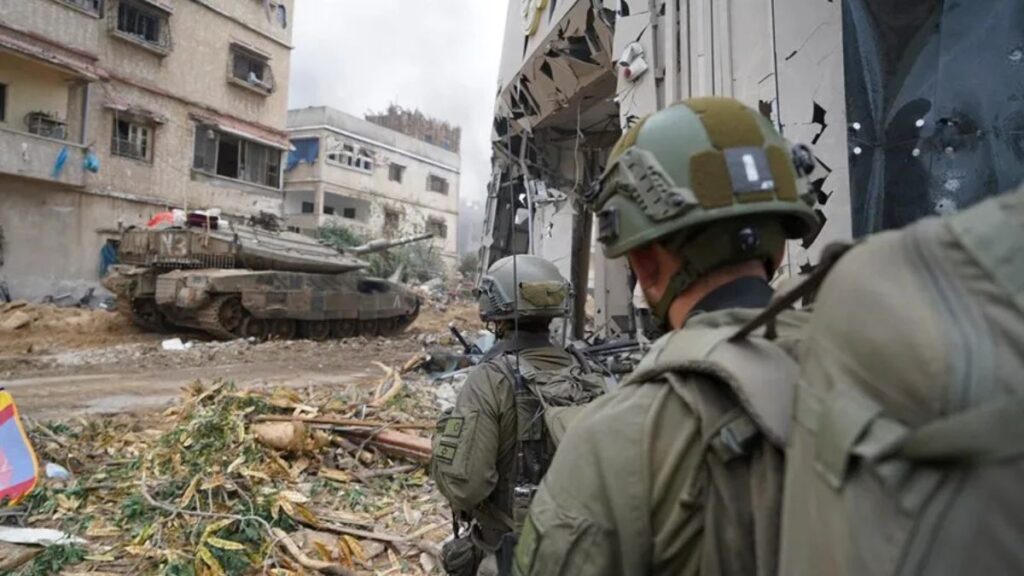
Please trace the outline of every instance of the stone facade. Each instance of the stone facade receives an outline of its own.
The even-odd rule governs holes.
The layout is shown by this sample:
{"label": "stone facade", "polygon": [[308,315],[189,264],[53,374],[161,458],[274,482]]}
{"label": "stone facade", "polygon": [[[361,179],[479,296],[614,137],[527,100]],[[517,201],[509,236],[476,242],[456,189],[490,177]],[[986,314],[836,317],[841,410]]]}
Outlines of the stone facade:
{"label": "stone facade", "polygon": [[318,228],[329,226],[349,227],[376,237],[396,237],[428,232],[435,234],[434,242],[448,266],[455,266],[457,258],[457,227],[459,200],[460,156],[455,153],[334,109],[322,106],[289,111],[288,132],[295,149],[286,169],[284,212],[288,226],[306,233],[314,233]]}
{"label": "stone facade", "polygon": [[263,211],[281,213],[281,184],[287,140],[285,129],[294,0],[0,0],[0,221],[5,237],[0,272],[15,297],[32,298],[99,281],[100,249],[123,226],[143,224],[155,212],[172,207],[189,209],[220,208],[227,215],[242,218]]}

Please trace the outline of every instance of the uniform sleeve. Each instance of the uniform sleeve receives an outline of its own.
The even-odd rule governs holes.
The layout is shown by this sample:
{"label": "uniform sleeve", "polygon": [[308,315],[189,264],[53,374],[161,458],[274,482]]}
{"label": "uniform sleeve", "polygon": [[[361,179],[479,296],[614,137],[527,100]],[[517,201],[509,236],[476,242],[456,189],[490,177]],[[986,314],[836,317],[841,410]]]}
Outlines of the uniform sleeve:
{"label": "uniform sleeve", "polygon": [[502,409],[504,398],[500,393],[497,376],[484,366],[471,372],[458,396],[454,410],[440,418],[433,442],[432,475],[439,489],[451,502],[454,508],[464,511],[472,510],[487,498],[494,489],[498,481],[497,463],[501,421],[501,414],[508,411]]}
{"label": "uniform sleeve", "polygon": [[630,574],[697,574],[702,513],[682,500],[700,459],[699,423],[683,401],[664,385],[645,385],[615,392],[594,402],[570,427],[533,502],[517,546],[514,569],[519,576],[619,575]]}

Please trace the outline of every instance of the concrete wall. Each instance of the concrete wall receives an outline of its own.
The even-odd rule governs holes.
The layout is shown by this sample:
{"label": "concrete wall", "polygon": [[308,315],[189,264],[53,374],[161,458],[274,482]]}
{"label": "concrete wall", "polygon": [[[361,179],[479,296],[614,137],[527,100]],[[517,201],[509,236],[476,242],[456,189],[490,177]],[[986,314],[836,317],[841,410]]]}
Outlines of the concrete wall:
{"label": "concrete wall", "polygon": [[36,298],[46,295],[60,295],[80,286],[99,286],[100,250],[108,238],[117,237],[112,233],[101,233],[100,230],[116,230],[118,222],[136,222],[148,217],[156,207],[112,198],[84,194],[71,190],[57,190],[52,185],[0,175],[0,225],[4,232],[3,262],[0,266],[0,280],[6,280],[14,298]]}

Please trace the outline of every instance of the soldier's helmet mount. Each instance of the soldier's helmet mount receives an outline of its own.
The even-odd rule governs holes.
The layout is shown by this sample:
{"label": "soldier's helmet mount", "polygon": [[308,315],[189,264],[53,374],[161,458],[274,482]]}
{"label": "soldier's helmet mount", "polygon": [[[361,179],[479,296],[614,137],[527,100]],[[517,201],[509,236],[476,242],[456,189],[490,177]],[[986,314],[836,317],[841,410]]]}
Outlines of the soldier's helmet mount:
{"label": "soldier's helmet mount", "polygon": [[806,178],[814,168],[814,157],[806,147],[791,147],[761,114],[730,98],[711,97],[686,100],[647,116],[624,133],[612,151],[607,166],[598,183],[586,195],[598,219],[598,239],[608,257],[614,258],[658,240],[683,257],[683,268],[673,280],[672,293],[652,307],[657,316],[663,317],[671,300],[698,277],[719,267],[752,259],[774,260],[782,252],[786,239],[807,238],[820,227]]}
{"label": "soldier's helmet mount", "polygon": [[482,277],[475,291],[478,301],[481,319],[485,322],[516,319],[540,319],[561,317],[567,314],[571,290],[569,282],[563,278],[554,264],[542,258],[531,255],[516,255],[500,259],[493,264]]}

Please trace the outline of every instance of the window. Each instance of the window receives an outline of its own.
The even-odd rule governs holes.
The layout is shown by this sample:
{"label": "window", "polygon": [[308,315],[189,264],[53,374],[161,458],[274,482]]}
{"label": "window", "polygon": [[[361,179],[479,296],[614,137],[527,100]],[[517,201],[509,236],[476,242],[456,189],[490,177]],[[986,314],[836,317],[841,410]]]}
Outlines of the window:
{"label": "window", "polygon": [[197,170],[270,187],[279,188],[281,151],[275,148],[240,138],[233,135],[221,132],[210,126],[197,126],[193,167]]}
{"label": "window", "polygon": [[6,111],[7,89],[7,85],[0,83],[0,122],[6,122]]}
{"label": "window", "polygon": [[303,201],[301,204],[301,212],[304,214],[310,214],[314,213],[315,206],[313,202],[309,202]]}
{"label": "window", "polygon": [[447,224],[444,219],[433,218],[427,219],[426,228],[426,232],[432,235],[437,239],[447,239]]}
{"label": "window", "polygon": [[401,214],[396,211],[385,208],[383,232],[384,236],[388,238],[394,237],[398,233],[401,222]]}
{"label": "window", "polygon": [[356,208],[352,207],[343,208],[343,217],[349,219],[357,219],[356,212]]}
{"label": "window", "polygon": [[396,182],[401,183],[404,176],[405,166],[393,163],[389,167],[389,180]]}
{"label": "window", "polygon": [[335,215],[336,212],[334,207],[325,205],[323,211],[324,214],[329,215]]}
{"label": "window", "polygon": [[53,113],[37,111],[26,115],[25,120],[29,133],[49,138],[62,140],[66,138],[66,123]]}
{"label": "window", "polygon": [[111,149],[111,154],[142,160],[149,160],[152,140],[152,133],[151,128],[119,117],[115,115],[113,122]]}
{"label": "window", "polygon": [[59,0],[63,3],[74,7],[89,13],[95,16],[100,16],[102,11],[103,4],[103,0]]}
{"label": "window", "polygon": [[170,51],[170,37],[168,27],[167,16],[158,11],[129,0],[119,0],[116,16],[116,32],[121,36],[135,41],[164,53]]}
{"label": "window", "polygon": [[429,175],[427,181],[427,187],[428,191],[434,192],[446,195],[448,194],[449,188],[448,182],[446,179],[433,175]]}
{"label": "window", "polygon": [[329,163],[343,166],[366,172],[372,172],[374,167],[374,162],[372,152],[365,148],[356,149],[354,145],[345,143],[339,150],[336,146],[333,151],[329,152],[326,157]]}
{"label": "window", "polygon": [[269,64],[270,58],[234,44],[231,49],[231,78],[245,86],[264,93],[272,93],[274,85]]}
{"label": "window", "polygon": [[278,4],[274,12],[277,23],[283,28],[287,28],[288,24],[287,12],[287,8],[282,4]]}

